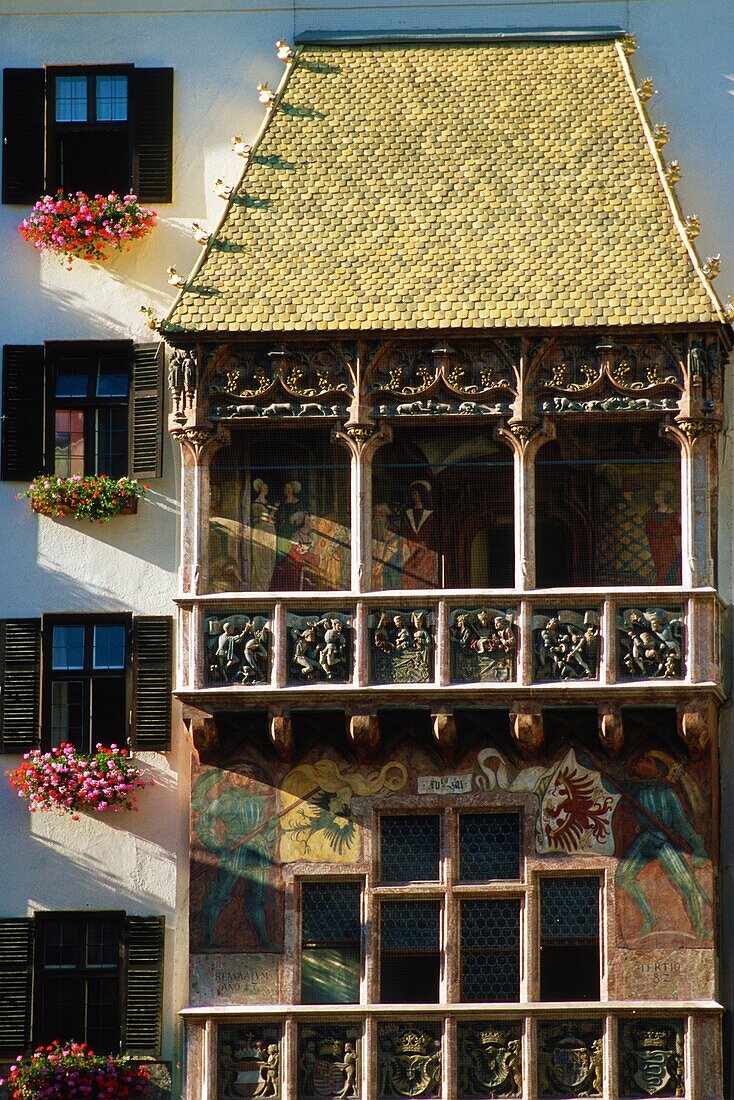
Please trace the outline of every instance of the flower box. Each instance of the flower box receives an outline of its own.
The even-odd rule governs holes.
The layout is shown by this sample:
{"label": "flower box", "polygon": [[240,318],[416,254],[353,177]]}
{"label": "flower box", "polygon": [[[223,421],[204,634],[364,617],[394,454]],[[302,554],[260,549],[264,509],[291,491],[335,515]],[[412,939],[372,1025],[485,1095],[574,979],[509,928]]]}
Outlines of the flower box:
{"label": "flower box", "polygon": [[78,474],[66,479],[55,475],[38,474],[26,491],[18,494],[18,499],[29,499],[32,511],[53,518],[71,516],[78,520],[86,519],[92,522],[106,522],[118,515],[131,515],[137,513],[139,498],[150,488],[147,484],[141,486],[136,480],[128,478],[113,479],[103,475],[84,477]]}
{"label": "flower box", "polygon": [[70,744],[64,743],[46,752],[36,749],[24,754],[23,763],[17,768],[6,772],[7,778],[20,797],[28,803],[31,812],[53,810],[71,814],[76,821],[79,810],[91,810],[97,813],[109,811],[137,810],[135,791],[152,784],[130,760],[128,752],[114,744],[108,747],[98,744],[93,755],[81,753]]}
{"label": "flower box", "polygon": [[82,192],[65,195],[60,189],[54,196],[46,195],[39,199],[28,218],[24,219],[19,228],[22,236],[38,250],[53,253],[70,268],[74,259],[103,261],[108,258],[107,249],[120,250],[129,246],[129,242],[144,237],[154,226],[157,216],[155,211],[141,207],[135,195],[129,194],[122,197],[113,192],[106,196],[96,195],[92,198]]}
{"label": "flower box", "polygon": [[46,1100],[119,1100],[145,1095],[152,1078],[145,1066],[132,1062],[127,1056],[95,1054],[85,1043],[55,1041],[47,1046],[39,1046],[29,1058],[19,1056],[11,1066],[7,1079],[0,1079],[0,1088],[6,1087],[11,1100],[25,1100],[42,1097]]}

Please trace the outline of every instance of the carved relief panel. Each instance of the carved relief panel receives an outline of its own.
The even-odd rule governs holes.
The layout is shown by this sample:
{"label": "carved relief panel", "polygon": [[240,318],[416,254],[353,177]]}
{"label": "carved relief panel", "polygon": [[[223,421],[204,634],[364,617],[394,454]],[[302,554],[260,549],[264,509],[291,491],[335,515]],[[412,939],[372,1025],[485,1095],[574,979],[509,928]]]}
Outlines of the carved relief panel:
{"label": "carved relief panel", "polygon": [[280,1097],[281,1067],[280,1063],[281,1043],[281,1031],[278,1026],[272,1025],[233,1024],[220,1026],[218,1030],[218,1100],[238,1100],[249,1097]]}
{"label": "carved relief panel", "polygon": [[373,683],[381,684],[394,683],[425,683],[434,680],[435,654],[434,625],[435,619],[433,611],[419,610],[383,610],[369,616],[371,659],[371,678]]}
{"label": "carved relief panel", "polygon": [[455,609],[451,614],[452,679],[456,682],[512,682],[516,677],[516,663],[518,643],[518,630],[515,611],[484,607],[476,609]]}
{"label": "carved relief panel", "polygon": [[539,1092],[541,1097],[590,1097],[601,1096],[603,1091],[602,1046],[602,1025],[600,1021],[589,1021],[580,1020],[565,1022],[561,1025],[545,1022],[538,1024],[539,1064]]}
{"label": "carved relief panel", "polygon": [[477,1021],[458,1023],[458,1064],[459,1096],[468,1100],[493,1100],[497,1098],[513,1098],[522,1096],[522,1028],[520,1024],[485,1020]]}
{"label": "carved relief panel", "polygon": [[244,686],[268,683],[270,673],[272,637],[270,620],[265,614],[217,611],[207,613],[204,618],[204,637],[206,681],[209,686],[239,685]]}
{"label": "carved relief panel", "polygon": [[351,614],[330,611],[313,614],[289,614],[287,621],[289,640],[289,681],[294,684],[345,683],[351,678],[353,651],[353,622]]}

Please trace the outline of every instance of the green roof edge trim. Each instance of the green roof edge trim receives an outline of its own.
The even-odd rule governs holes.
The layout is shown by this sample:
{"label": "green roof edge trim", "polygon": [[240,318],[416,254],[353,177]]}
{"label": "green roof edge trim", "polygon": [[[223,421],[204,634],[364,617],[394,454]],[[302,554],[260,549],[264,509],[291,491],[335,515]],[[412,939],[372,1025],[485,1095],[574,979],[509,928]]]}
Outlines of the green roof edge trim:
{"label": "green roof edge trim", "polygon": [[576,42],[616,40],[629,32],[615,25],[583,28],[489,28],[452,30],[434,29],[406,31],[381,31],[355,32],[308,30],[299,33],[294,40],[296,45],[318,45],[349,46],[379,44],[479,43],[490,42]]}

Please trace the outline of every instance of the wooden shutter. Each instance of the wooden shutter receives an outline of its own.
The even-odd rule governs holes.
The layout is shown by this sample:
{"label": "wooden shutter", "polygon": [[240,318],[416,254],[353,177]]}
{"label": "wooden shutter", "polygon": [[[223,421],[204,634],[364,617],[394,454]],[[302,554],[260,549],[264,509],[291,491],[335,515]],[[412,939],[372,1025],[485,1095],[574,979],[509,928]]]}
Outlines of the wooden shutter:
{"label": "wooden shutter", "polygon": [[3,149],[2,202],[8,204],[33,204],[44,191],[45,113],[45,73],[43,69],[22,69],[8,68],[3,71]]}
{"label": "wooden shutter", "polygon": [[135,190],[141,202],[158,203],[172,203],[173,147],[173,68],[136,68],[133,77],[135,84],[133,103],[133,115],[135,156],[134,171]]}
{"label": "wooden shutter", "polygon": [[138,751],[167,751],[170,747],[171,731],[172,649],[172,621],[170,617],[141,617],[135,617],[133,629],[133,679],[132,744]]}
{"label": "wooden shutter", "polygon": [[131,476],[138,478],[156,478],[162,476],[163,414],[163,394],[164,344],[160,342],[153,344],[136,345],[134,351],[130,424],[130,434]]}
{"label": "wooden shutter", "polygon": [[41,619],[7,619],[0,621],[0,751],[19,754],[38,743],[39,734],[41,650]]}
{"label": "wooden shutter", "polygon": [[10,1060],[25,1052],[30,1043],[33,944],[33,924],[31,918],[0,919],[0,1059]]}
{"label": "wooden shutter", "polygon": [[30,346],[6,345],[3,349],[2,419],[2,442],[0,475],[3,480],[30,481],[44,467],[44,346]]}
{"label": "wooden shutter", "polygon": [[152,916],[128,916],[126,924],[124,1028],[122,1046],[125,1053],[140,1057],[160,1057],[162,1008],[164,928],[164,918]]}

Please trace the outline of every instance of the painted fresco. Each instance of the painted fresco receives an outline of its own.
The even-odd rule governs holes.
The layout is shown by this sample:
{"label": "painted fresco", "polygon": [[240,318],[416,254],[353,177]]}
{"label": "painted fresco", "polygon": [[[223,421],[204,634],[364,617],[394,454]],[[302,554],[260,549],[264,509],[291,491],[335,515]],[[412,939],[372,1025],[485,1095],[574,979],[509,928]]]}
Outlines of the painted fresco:
{"label": "painted fresco", "polygon": [[364,874],[375,855],[371,834],[372,811],[380,807],[407,810],[431,803],[473,810],[512,805],[524,811],[534,868],[542,869],[543,859],[596,860],[596,866],[610,872],[618,945],[643,956],[655,950],[659,956],[679,948],[711,948],[713,879],[708,757],[685,763],[659,741],[632,736],[622,757],[613,761],[590,743],[563,743],[546,761],[527,763],[514,756],[507,744],[484,744],[466,751],[449,770],[441,766],[435,753],[408,738],[393,745],[377,765],[360,765],[346,759],[332,746],[316,745],[295,765],[278,764],[251,746],[249,760],[225,760],[196,769],[192,799],[192,950],[198,952],[283,952],[283,888],[293,873],[339,865]]}

